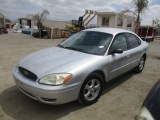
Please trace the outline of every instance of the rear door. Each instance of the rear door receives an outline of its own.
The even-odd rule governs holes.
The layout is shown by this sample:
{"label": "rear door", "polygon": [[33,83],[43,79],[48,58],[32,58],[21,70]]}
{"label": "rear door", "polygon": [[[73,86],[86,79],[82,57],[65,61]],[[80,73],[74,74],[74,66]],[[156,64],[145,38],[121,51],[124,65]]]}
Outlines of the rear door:
{"label": "rear door", "polygon": [[132,68],[136,67],[139,63],[140,60],[142,56],[142,51],[141,42],[138,37],[137,38],[134,34],[130,33],[125,33],[125,35],[129,43],[130,55],[129,60],[128,58],[129,66],[127,67]]}
{"label": "rear door", "polygon": [[[116,35],[113,41],[111,46],[110,46],[108,55],[109,61],[109,80],[110,80],[126,72],[127,70],[128,72],[128,62],[129,62],[128,60],[130,56],[130,53],[129,46],[124,34],[122,33],[117,35]],[[113,51],[113,49],[122,49],[123,51],[124,52],[119,54],[115,53],[117,54],[111,54],[111,51]]]}

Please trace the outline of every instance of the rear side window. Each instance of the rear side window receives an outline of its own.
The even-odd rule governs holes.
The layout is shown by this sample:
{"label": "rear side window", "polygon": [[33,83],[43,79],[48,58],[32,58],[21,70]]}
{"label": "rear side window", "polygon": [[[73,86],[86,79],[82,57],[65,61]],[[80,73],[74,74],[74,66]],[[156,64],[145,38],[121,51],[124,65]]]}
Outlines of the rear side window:
{"label": "rear side window", "polygon": [[129,42],[130,47],[131,49],[136,47],[140,45],[140,40],[134,35],[130,33],[125,33],[126,36]]}

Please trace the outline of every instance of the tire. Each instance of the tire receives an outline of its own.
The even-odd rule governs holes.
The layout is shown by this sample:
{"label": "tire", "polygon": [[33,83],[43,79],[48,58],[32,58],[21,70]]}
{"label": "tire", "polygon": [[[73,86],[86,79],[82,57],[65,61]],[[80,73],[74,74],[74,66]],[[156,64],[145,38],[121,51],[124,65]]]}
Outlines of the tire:
{"label": "tire", "polygon": [[39,37],[39,33],[37,32],[36,32],[32,34],[33,37],[38,38]]}
{"label": "tire", "polygon": [[46,35],[44,35],[43,38],[47,39],[49,37]]}
{"label": "tire", "polygon": [[137,73],[139,73],[143,71],[145,63],[145,59],[146,58],[142,57],[138,66],[134,68],[136,69],[134,71]]}
{"label": "tire", "polygon": [[98,102],[96,101],[100,98],[103,88],[103,79],[100,75],[96,73],[92,73],[84,82],[82,86],[80,91],[78,100],[81,104],[86,105],[90,105],[96,102]]}
{"label": "tire", "polygon": [[69,31],[73,31],[73,27],[69,27],[68,30]]}

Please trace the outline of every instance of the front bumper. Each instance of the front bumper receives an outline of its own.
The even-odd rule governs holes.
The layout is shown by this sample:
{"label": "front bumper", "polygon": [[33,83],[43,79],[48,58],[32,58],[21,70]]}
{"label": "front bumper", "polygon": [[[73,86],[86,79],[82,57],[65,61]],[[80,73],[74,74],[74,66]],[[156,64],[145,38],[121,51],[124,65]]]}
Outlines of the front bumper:
{"label": "front bumper", "polygon": [[52,86],[40,84],[39,85],[38,81],[34,81],[30,80],[21,74],[17,69],[13,69],[13,74],[14,80],[17,86],[20,90],[22,92],[26,95],[33,99],[37,100],[43,103],[50,104],[62,104],[70,102],[78,99],[78,97],[80,89],[80,83],[77,83],[69,85]]}

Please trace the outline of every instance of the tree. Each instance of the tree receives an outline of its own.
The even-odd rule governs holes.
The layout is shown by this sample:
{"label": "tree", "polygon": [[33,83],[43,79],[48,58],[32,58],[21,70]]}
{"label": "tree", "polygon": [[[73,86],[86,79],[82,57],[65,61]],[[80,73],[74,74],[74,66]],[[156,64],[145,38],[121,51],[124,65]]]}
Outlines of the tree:
{"label": "tree", "polygon": [[134,11],[127,9],[123,10],[120,14],[120,15],[124,15],[124,14],[129,12],[136,16],[136,33],[137,31],[139,26],[140,20],[140,15],[144,13],[148,8],[148,2],[149,4],[148,0],[132,0],[132,4],[133,4],[135,10]]}
{"label": "tree", "polygon": [[39,12],[33,16],[33,21],[34,19],[37,23],[37,25],[39,32],[39,37],[41,37],[41,31],[44,27],[42,22],[44,21],[42,20],[45,20],[47,15],[49,15],[48,9],[47,11],[46,9],[44,10],[40,13]]}

